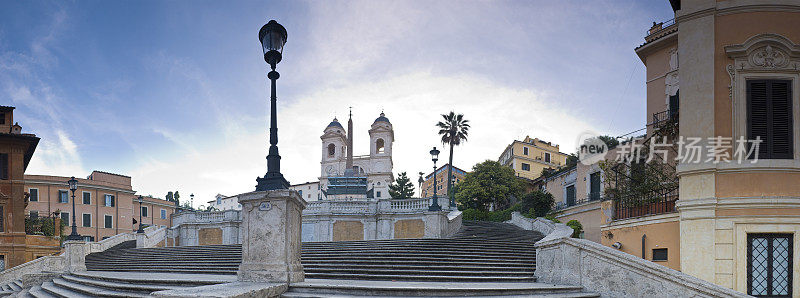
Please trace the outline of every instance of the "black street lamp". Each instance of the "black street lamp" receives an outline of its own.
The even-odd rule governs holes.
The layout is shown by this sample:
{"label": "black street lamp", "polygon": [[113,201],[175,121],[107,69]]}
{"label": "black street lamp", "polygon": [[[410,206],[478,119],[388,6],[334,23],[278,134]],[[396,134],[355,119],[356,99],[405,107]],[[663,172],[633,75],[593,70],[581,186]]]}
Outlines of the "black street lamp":
{"label": "black street lamp", "polygon": [[72,229],[71,234],[67,236],[66,240],[83,240],[82,236],[79,235],[77,231],[76,221],[75,196],[75,192],[78,186],[78,182],[73,175],[68,182],[69,188],[72,193]]}
{"label": "black street lamp", "polygon": [[268,170],[264,177],[257,178],[257,182],[256,191],[261,191],[281,189],[289,189],[289,184],[280,172],[280,158],[277,145],[278,141],[277,128],[276,97],[276,81],[279,77],[279,73],[275,71],[277,63],[281,61],[283,47],[287,39],[287,33],[285,28],[274,20],[271,20],[261,28],[259,32],[259,41],[261,42],[264,55],[264,60],[270,65],[271,70],[268,74],[271,84],[271,104],[270,127],[270,142],[269,153],[267,157],[267,162]]}
{"label": "black street lamp", "polygon": [[437,190],[436,163],[438,160],[438,156],[440,152],[434,146],[430,153],[432,157],[433,165],[433,176],[434,181],[433,190],[433,197],[432,202],[428,209],[430,211],[438,211],[442,210],[441,206],[438,203]]}
{"label": "black street lamp", "polygon": [[140,212],[139,226],[137,232],[138,233],[144,233],[143,227],[142,216],[143,209],[142,206],[143,202],[143,198],[140,194],[138,197],[138,202],[140,206],[139,210]]}
{"label": "black street lamp", "polygon": [[[450,204],[451,209],[453,209],[456,207],[457,207],[455,200],[454,194],[450,188],[455,186],[455,183],[456,177],[451,177],[450,183],[448,185],[448,192]],[[453,165],[448,165],[451,166]]]}
{"label": "black street lamp", "polygon": [[193,205],[194,194],[192,192],[190,195],[190,209],[193,210],[194,210]]}

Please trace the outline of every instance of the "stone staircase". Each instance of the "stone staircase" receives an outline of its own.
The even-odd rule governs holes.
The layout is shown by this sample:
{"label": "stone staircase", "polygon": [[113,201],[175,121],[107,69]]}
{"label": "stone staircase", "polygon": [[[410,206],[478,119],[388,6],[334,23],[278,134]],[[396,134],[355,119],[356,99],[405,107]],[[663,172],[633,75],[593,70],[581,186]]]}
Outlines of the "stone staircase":
{"label": "stone staircase", "polygon": [[[425,239],[317,242],[303,243],[301,256],[306,278],[305,282],[292,284],[284,297],[311,297],[372,296],[395,297],[420,296],[473,296],[542,295],[546,297],[600,297],[591,293],[583,293],[581,287],[559,286],[536,283],[534,242],[542,238],[540,234],[502,223],[464,221],[463,228],[454,237],[447,239]],[[20,293],[19,297],[74,297],[91,296],[114,297],[144,297],[154,291],[221,283],[233,281],[241,259],[241,245],[213,245],[160,248],[122,248],[88,255],[85,262],[89,272],[68,274],[42,285]]]}

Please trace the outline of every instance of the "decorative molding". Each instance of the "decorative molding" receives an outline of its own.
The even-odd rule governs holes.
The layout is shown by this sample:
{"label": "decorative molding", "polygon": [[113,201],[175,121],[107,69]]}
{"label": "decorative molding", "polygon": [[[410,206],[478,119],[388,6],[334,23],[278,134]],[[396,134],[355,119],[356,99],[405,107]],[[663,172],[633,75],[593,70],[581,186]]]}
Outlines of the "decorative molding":
{"label": "decorative molding", "polygon": [[728,87],[729,91],[729,99],[733,100],[733,92],[735,84],[735,72],[734,65],[729,63],[726,67],[727,72],[729,75],[731,81]]}
{"label": "decorative molding", "polygon": [[736,71],[747,70],[792,70],[797,71],[800,60],[800,45],[798,45],[782,35],[770,33],[766,33],[753,36],[741,44],[733,45],[729,45],[724,47],[727,56],[735,61],[734,68]]}

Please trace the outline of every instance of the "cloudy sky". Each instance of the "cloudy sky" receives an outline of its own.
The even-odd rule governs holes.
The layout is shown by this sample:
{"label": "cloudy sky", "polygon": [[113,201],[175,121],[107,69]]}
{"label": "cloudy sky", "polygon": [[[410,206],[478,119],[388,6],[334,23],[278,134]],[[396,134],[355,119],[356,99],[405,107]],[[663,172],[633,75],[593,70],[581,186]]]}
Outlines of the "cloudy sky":
{"label": "cloudy sky", "polygon": [[15,117],[25,132],[38,134],[42,139],[26,173],[85,177],[94,169],[130,175],[137,192],[162,197],[170,190],[196,194],[195,206],[219,193],[230,195],[254,190],[256,176],[266,173],[269,84],[256,32],[271,18],[287,27],[288,39],[279,68],[278,103],[282,173],[293,183],[318,180],[322,130],[335,117],[343,120],[352,105],[355,129],[355,155],[368,154],[368,127],[383,109],[394,126],[396,139],[394,146],[394,173],[430,171],[430,147],[441,147],[434,125],[446,111],[462,112],[472,125],[468,141],[456,150],[454,165],[466,169],[485,159],[497,159],[509,142],[529,135],[560,144],[563,152],[574,152],[578,135],[587,130],[617,136],[645,126],[644,66],[634,53],[652,22],[669,20],[673,15],[667,0],[617,1],[380,1],[69,1],[0,1],[0,105],[16,106]]}

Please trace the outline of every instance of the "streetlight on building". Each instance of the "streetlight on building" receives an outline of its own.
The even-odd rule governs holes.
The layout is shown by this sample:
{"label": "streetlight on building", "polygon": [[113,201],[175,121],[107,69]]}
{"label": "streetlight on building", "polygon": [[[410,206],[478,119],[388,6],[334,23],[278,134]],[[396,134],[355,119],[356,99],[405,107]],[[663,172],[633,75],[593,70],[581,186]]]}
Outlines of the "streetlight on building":
{"label": "streetlight on building", "polygon": [[432,202],[428,209],[430,211],[439,211],[442,209],[438,202],[437,192],[436,173],[436,163],[438,160],[438,156],[440,152],[434,146],[430,153],[432,157],[433,165],[433,177],[434,181],[433,190],[433,195]]}
{"label": "streetlight on building", "polygon": [[138,197],[138,202],[140,206],[139,211],[140,214],[139,225],[137,232],[138,233],[144,233],[143,227],[142,216],[143,210],[142,206],[143,202],[143,198],[140,194]]}
{"label": "streetlight on building", "polygon": [[271,20],[261,28],[259,32],[259,41],[261,42],[264,55],[264,60],[270,65],[271,71],[267,74],[271,82],[271,97],[270,134],[270,145],[267,160],[268,170],[264,177],[257,178],[257,182],[256,191],[261,191],[281,189],[289,189],[289,184],[280,172],[280,158],[277,145],[278,141],[277,128],[276,97],[276,81],[279,77],[279,73],[275,71],[277,63],[281,61],[283,47],[287,39],[287,33],[285,28],[274,20]]}
{"label": "streetlight on building", "polygon": [[82,240],[83,238],[79,235],[77,231],[76,221],[75,196],[75,192],[78,186],[78,182],[73,175],[68,182],[69,188],[72,193],[72,230],[70,235],[65,239],[70,240]]}

